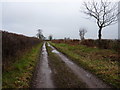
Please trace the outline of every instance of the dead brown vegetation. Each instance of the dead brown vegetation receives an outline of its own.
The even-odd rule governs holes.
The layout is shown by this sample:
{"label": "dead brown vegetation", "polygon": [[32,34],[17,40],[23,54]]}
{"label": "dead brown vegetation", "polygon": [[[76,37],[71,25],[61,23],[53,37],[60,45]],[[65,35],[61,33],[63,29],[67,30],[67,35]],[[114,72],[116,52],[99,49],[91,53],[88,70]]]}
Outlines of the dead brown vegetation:
{"label": "dead brown vegetation", "polygon": [[98,48],[96,47],[104,49],[110,49],[114,50],[118,52],[120,52],[120,48],[119,43],[120,45],[120,40],[116,40],[102,39],[99,44],[99,40],[88,39],[84,40],[81,41],[77,39],[69,40],[60,39],[58,40],[52,40],[53,43],[65,43],[73,45],[79,45],[77,44],[85,45],[89,47],[91,47]]}

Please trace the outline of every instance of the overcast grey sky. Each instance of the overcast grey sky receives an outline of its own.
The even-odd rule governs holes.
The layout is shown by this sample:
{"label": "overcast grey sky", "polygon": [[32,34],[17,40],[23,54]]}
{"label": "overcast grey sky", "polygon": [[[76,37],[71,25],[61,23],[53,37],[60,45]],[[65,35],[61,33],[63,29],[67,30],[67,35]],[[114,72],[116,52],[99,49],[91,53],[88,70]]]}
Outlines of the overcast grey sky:
{"label": "overcast grey sky", "polygon": [[[42,29],[43,31],[44,36],[47,37],[51,34],[53,35],[53,37],[57,39],[66,37],[75,38],[79,38],[79,28],[86,28],[88,32],[86,33],[85,38],[89,38],[94,39],[98,38],[97,36],[98,28],[92,17],[91,20],[87,19],[85,19],[87,16],[80,12],[81,4],[81,2],[2,2],[2,27],[0,27],[0,29],[2,29],[11,32],[22,34],[29,36],[35,36],[37,32],[37,29]],[[104,28],[102,32],[103,34],[102,38],[111,39],[117,39],[118,37],[118,26],[117,24],[109,27]]]}

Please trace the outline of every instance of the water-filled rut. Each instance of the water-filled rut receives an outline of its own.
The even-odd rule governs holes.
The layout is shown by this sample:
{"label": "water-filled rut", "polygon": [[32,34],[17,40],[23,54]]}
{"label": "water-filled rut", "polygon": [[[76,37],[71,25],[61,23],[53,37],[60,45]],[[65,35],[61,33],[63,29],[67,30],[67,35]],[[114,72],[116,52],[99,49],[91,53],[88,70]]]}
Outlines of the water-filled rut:
{"label": "water-filled rut", "polygon": [[45,44],[47,43],[44,43],[42,49],[42,53],[39,61],[37,67],[35,75],[34,74],[35,79],[34,79],[32,87],[35,88],[55,88],[55,87],[52,80],[51,76],[52,72],[51,69],[48,64],[48,55]]}

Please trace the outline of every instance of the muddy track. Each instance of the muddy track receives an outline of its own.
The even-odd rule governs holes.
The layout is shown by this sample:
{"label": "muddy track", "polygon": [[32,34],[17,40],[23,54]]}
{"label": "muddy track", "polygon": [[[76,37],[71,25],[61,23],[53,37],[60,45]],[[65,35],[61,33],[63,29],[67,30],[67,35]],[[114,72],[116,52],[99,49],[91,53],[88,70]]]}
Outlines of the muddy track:
{"label": "muddy track", "polygon": [[[111,87],[106,84],[101,80],[94,75],[89,72],[85,70],[84,69],[73,62],[60,52],[58,51],[52,46],[48,43],[48,48],[49,46],[52,50],[51,52],[56,54],[60,59],[61,60],[65,63],[65,66],[69,68],[71,73],[72,72],[78,77],[74,77],[79,79],[79,81],[80,81],[86,85],[88,89],[89,88],[109,88]],[[38,63],[37,66],[36,70],[34,74],[34,79],[32,84],[32,88],[56,88],[55,84],[54,77],[51,76],[54,76],[50,66],[49,66],[48,62],[49,62],[48,58],[48,54],[46,48],[46,43],[44,43],[42,48],[42,52]]]}
{"label": "muddy track", "polygon": [[47,46],[46,45],[48,53],[49,64],[52,70],[52,75],[54,83],[57,88],[87,88],[87,85],[85,83],[81,82],[81,80],[76,76],[78,75],[75,75],[72,71],[61,59],[55,52],[54,54],[54,51],[51,47]]}
{"label": "muddy track", "polygon": [[34,79],[32,83],[32,88],[55,88],[54,83],[53,85],[53,81],[51,77],[52,72],[51,69],[48,64],[48,55],[46,50],[46,46],[44,45],[47,43],[44,43],[42,48],[42,52],[37,66],[36,71],[34,75]]}
{"label": "muddy track", "polygon": [[80,81],[81,79],[83,83],[84,82],[88,87],[89,88],[109,88],[111,87],[106,84],[101,80],[94,75],[89,72],[85,70],[81,67],[80,67],[69,59],[64,55],[58,51],[52,46],[48,43],[48,46],[52,48],[54,50],[52,52],[57,54],[61,59],[61,61],[62,59],[65,63],[74,73],[75,74],[79,77]]}

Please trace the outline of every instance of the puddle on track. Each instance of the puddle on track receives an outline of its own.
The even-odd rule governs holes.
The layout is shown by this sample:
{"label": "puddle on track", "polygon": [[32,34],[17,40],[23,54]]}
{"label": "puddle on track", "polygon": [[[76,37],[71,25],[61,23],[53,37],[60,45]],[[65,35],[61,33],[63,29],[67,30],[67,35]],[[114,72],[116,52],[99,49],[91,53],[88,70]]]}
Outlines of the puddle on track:
{"label": "puddle on track", "polygon": [[58,51],[52,46],[48,43],[48,46],[52,48],[54,50],[52,52],[56,53],[61,59],[62,60],[66,63],[66,64],[78,77],[79,79],[80,77],[80,81],[81,80],[85,83],[87,83],[85,84],[89,87],[87,88],[111,88],[101,80],[94,75],[80,67],[69,59],[64,55]]}
{"label": "puddle on track", "polygon": [[34,84],[35,84],[34,88],[55,88],[55,87],[52,80],[51,76],[52,72],[48,64],[48,53],[47,53],[45,44],[44,42],[42,49],[42,53],[39,64],[37,72],[36,79]]}
{"label": "puddle on track", "polygon": [[52,53],[60,53],[56,50],[52,50]]}

